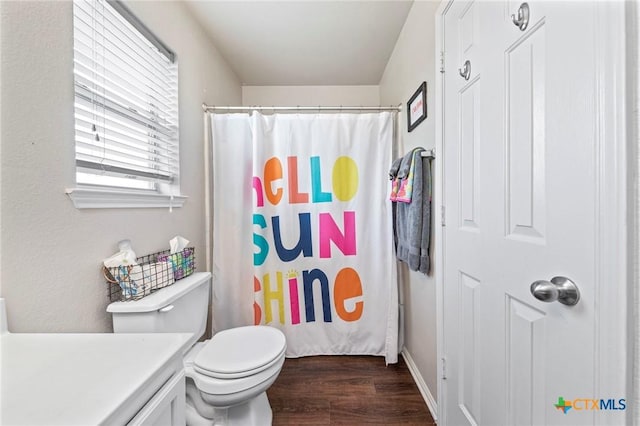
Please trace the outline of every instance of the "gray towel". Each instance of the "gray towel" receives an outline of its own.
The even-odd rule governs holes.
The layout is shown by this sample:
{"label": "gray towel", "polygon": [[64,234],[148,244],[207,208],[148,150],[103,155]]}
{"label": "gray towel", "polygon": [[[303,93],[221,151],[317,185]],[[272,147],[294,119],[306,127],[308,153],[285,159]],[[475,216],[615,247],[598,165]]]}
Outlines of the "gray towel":
{"label": "gray towel", "polygon": [[396,244],[396,255],[399,260],[406,262],[411,270],[418,271],[428,274],[430,270],[430,260],[429,256],[430,242],[431,200],[431,168],[430,159],[422,158],[421,153],[425,149],[419,148],[411,152],[404,157],[399,173],[400,174],[407,158],[413,155],[415,163],[413,190],[411,203],[394,202],[395,223],[394,229]]}
{"label": "gray towel", "polygon": [[406,179],[409,175],[410,169],[411,167],[412,157],[415,152],[421,151],[425,150],[422,148],[416,148],[410,152],[403,157],[399,166],[397,174],[397,177],[401,179]]}
{"label": "gray towel", "polygon": [[403,158],[398,158],[393,162],[389,172],[389,178],[390,180],[394,180],[398,174],[400,167]]}

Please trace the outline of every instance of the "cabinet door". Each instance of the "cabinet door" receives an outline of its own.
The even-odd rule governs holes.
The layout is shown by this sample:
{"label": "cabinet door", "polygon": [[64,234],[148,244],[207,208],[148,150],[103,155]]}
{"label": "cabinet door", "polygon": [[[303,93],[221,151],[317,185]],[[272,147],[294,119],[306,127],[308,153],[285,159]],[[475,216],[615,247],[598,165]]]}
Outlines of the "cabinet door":
{"label": "cabinet door", "polygon": [[161,389],[157,392],[127,425],[146,426],[185,426],[185,375],[183,370],[179,371],[166,382]]}

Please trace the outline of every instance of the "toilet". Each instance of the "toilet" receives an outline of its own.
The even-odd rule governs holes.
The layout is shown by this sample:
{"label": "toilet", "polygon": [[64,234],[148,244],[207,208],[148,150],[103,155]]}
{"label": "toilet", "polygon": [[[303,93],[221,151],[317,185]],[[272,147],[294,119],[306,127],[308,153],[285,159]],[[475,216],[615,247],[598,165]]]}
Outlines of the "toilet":
{"label": "toilet", "polygon": [[285,359],[286,342],[284,334],[280,330],[266,326],[248,326],[234,328],[218,332],[209,341],[197,342],[205,332],[211,279],[210,272],[197,272],[141,299],[134,301],[111,303],[106,310],[113,315],[114,333],[193,333],[184,355],[184,363],[186,379],[186,425],[272,425],[272,411],[265,392],[277,378]]}

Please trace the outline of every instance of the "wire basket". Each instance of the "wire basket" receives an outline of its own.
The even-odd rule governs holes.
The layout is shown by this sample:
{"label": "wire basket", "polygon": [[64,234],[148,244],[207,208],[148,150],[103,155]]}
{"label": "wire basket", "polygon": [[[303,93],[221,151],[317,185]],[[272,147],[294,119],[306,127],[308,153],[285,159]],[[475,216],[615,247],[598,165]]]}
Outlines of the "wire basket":
{"label": "wire basket", "polygon": [[195,269],[195,247],[189,247],[177,253],[172,254],[167,250],[143,256],[136,258],[137,265],[131,265],[115,267],[102,267],[103,273],[108,285],[108,297],[111,302],[137,300],[149,295],[158,290],[172,284],[177,280],[184,278],[192,274]]}

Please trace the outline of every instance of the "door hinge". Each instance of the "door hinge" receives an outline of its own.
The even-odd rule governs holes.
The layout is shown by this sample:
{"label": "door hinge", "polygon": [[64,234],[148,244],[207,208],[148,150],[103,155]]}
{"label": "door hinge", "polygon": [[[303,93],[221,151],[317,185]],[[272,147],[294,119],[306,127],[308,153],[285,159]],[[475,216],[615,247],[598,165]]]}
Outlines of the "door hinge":
{"label": "door hinge", "polygon": [[441,51],[440,54],[440,72],[443,73],[445,72],[444,67],[444,51]]}
{"label": "door hinge", "polygon": [[443,204],[441,207],[441,226],[446,226],[445,217],[445,207]]}
{"label": "door hinge", "polygon": [[442,364],[442,379],[445,380],[447,379],[446,370],[446,360],[443,356],[443,358],[441,358]]}

